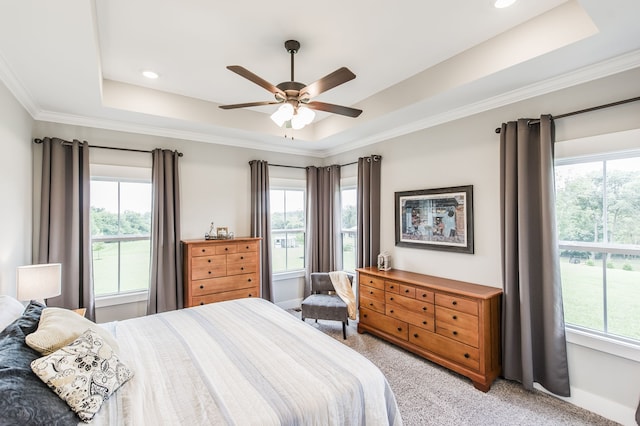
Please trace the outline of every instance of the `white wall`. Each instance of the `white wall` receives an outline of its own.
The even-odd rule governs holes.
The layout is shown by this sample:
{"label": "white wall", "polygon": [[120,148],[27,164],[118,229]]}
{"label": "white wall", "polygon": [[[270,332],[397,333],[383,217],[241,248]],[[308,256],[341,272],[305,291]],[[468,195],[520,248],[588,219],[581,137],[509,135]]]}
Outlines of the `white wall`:
{"label": "white wall", "polygon": [[31,263],[32,197],[32,148],[31,137],[33,121],[28,113],[18,102],[1,81],[0,84],[0,147],[3,152],[0,156],[0,232],[0,294],[16,295],[15,280],[16,267]]}

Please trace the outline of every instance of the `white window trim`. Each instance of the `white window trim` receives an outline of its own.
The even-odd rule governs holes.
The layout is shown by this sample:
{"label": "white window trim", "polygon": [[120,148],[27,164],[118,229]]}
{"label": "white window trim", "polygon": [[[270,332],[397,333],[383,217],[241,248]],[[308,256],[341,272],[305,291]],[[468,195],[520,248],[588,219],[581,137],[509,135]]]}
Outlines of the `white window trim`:
{"label": "white window trim", "polygon": [[574,328],[570,326],[565,326],[567,343],[573,344],[592,349],[637,362],[640,362],[640,345],[620,341],[607,337]]}
{"label": "white window trim", "polygon": [[147,290],[143,291],[140,291],[100,296],[95,297],[95,308],[101,308],[111,306],[140,302],[147,301],[149,292]]}

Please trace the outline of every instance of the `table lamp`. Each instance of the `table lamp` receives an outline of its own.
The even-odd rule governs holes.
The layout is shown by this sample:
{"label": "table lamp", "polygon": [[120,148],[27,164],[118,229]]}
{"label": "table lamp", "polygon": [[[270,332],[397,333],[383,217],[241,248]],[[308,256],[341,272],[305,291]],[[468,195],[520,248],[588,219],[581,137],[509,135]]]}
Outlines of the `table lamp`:
{"label": "table lamp", "polygon": [[59,296],[61,293],[61,263],[53,263],[51,264],[43,264],[20,266],[17,269],[16,277],[17,285],[17,299],[23,301],[36,300],[44,303],[44,299]]}

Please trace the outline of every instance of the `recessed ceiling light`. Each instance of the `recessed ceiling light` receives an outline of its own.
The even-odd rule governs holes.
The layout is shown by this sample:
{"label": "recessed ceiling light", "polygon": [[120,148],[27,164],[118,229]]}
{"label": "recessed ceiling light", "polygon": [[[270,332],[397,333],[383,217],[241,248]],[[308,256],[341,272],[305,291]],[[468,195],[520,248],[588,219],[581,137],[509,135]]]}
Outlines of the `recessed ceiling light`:
{"label": "recessed ceiling light", "polygon": [[146,70],[142,72],[143,76],[150,79],[156,79],[160,76],[155,72],[150,70]]}
{"label": "recessed ceiling light", "polygon": [[494,7],[499,8],[505,8],[510,6],[514,4],[517,0],[496,0],[494,4]]}

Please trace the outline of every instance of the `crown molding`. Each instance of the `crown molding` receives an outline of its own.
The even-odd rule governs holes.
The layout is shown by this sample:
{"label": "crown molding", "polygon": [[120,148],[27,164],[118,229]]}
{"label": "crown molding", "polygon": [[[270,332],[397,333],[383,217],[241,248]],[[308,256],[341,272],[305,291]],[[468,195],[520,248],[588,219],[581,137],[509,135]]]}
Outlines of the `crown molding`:
{"label": "crown molding", "polygon": [[[501,107],[531,98],[623,72],[640,66],[640,49],[574,71],[489,98],[406,124],[387,129],[325,150],[315,150],[274,144],[269,146],[269,151],[290,154],[324,158],[367,146],[376,143],[439,125],[489,110]],[[11,92],[35,120],[48,121],[58,123],[164,137],[260,150],[265,150],[265,142],[272,137],[263,135],[261,140],[252,139],[249,135],[247,139],[223,135],[174,129],[159,126],[135,124],[123,121],[96,118],[41,110],[28,92],[11,72],[4,59],[0,56],[0,77]]]}

